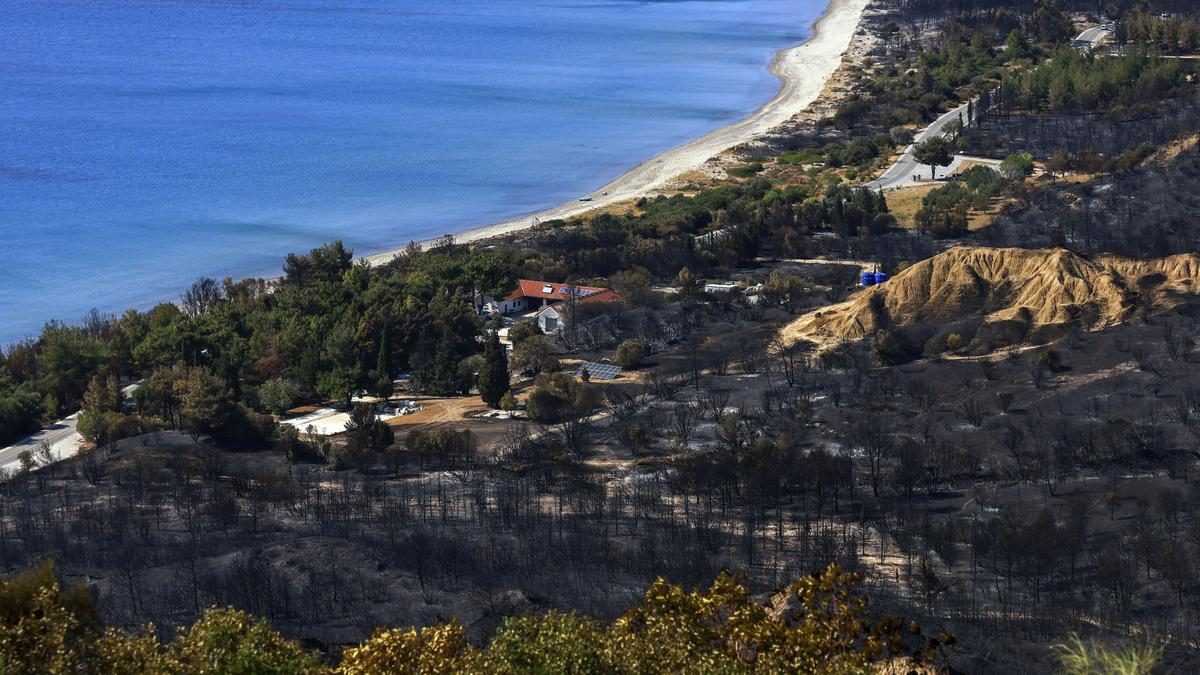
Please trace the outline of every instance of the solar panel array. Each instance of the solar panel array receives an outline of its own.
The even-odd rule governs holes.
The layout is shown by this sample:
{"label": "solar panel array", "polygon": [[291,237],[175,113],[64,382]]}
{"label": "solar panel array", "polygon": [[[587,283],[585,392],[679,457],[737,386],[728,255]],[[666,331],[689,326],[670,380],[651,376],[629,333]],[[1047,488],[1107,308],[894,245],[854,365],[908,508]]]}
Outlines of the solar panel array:
{"label": "solar panel array", "polygon": [[615,379],[620,375],[622,368],[616,365],[590,362],[584,362],[575,372],[575,376],[582,376],[583,370],[587,371],[591,379],[604,380],[611,380]]}
{"label": "solar panel array", "polygon": [[576,295],[582,297],[590,296],[596,292],[594,291],[577,287],[563,286],[560,290],[561,293],[565,295]]}

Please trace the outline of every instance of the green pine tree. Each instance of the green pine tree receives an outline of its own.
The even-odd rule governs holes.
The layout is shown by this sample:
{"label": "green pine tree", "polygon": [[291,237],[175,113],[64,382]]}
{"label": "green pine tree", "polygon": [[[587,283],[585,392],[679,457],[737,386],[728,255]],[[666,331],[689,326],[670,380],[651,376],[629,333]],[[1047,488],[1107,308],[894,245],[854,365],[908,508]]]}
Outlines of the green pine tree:
{"label": "green pine tree", "polygon": [[388,324],[385,322],[381,330],[375,372],[375,393],[380,396],[390,397],[393,392],[390,357],[391,347]]}
{"label": "green pine tree", "polygon": [[429,379],[431,393],[438,395],[454,395],[459,389],[456,385],[458,379],[457,372],[457,365],[455,357],[448,339],[443,338],[440,342],[432,366],[432,373]]}
{"label": "green pine tree", "polygon": [[478,377],[478,384],[481,397],[486,404],[494,408],[498,407],[502,398],[510,390],[508,363],[506,349],[500,343],[496,333],[492,332],[486,341],[483,354],[484,362]]}

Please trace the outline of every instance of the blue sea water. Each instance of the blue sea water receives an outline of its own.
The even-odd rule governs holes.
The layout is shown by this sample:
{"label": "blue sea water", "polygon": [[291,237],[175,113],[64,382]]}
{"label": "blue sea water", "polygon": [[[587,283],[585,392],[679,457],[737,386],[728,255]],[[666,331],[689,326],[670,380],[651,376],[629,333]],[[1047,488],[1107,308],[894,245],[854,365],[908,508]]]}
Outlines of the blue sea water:
{"label": "blue sea water", "polygon": [[6,0],[0,13],[0,345],[34,333],[50,318],[76,322],[92,307],[111,313],[174,298],[198,276],[278,275],[282,256],[339,238],[362,254],[547,208],[594,189],[651,156],[749,114],[777,91],[778,83],[767,71],[775,51],[802,41],[826,0],[56,0]]}

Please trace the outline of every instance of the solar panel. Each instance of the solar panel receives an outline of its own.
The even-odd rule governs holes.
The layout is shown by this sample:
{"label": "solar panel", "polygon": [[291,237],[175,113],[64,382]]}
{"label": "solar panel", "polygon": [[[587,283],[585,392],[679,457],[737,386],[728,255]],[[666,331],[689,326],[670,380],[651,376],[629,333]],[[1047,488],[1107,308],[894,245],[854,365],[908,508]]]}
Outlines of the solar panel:
{"label": "solar panel", "polygon": [[616,365],[591,362],[585,362],[578,367],[574,374],[577,376],[582,376],[583,370],[587,371],[591,379],[600,380],[611,380],[615,379],[620,375],[622,368]]}

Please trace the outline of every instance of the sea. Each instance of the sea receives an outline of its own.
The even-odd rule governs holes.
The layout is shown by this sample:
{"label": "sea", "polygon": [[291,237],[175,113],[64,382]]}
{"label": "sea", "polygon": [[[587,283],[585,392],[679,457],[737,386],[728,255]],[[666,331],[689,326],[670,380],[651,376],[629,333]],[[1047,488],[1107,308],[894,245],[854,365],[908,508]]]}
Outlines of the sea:
{"label": "sea", "polygon": [[748,115],[774,95],[780,86],[768,69],[776,51],[802,42],[828,3],[819,0],[5,0],[0,15],[0,346],[37,334],[49,319],[78,323],[92,308],[111,314],[173,300],[195,279],[279,275],[283,256],[340,238],[357,253],[368,254],[538,211],[584,195],[656,154]]}

